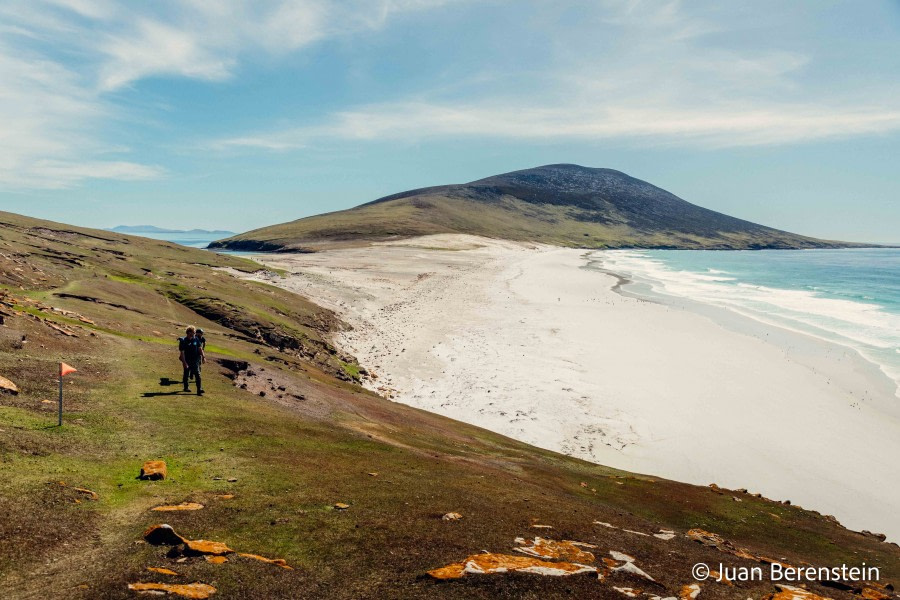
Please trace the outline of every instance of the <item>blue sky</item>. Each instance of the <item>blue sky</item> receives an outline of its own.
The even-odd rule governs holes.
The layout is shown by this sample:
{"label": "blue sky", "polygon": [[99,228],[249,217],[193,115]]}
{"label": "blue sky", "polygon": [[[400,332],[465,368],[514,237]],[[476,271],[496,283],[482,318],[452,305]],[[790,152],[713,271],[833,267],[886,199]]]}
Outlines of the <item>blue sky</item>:
{"label": "blue sky", "polygon": [[827,238],[900,242],[900,4],[896,2],[715,2],[398,0],[177,2],[125,3],[102,0],[4,0],[0,16],[0,209],[95,227],[134,224],[243,230],[351,206],[409,188],[465,181],[520,168],[563,162],[618,169],[667,189],[696,204],[769,225]]}

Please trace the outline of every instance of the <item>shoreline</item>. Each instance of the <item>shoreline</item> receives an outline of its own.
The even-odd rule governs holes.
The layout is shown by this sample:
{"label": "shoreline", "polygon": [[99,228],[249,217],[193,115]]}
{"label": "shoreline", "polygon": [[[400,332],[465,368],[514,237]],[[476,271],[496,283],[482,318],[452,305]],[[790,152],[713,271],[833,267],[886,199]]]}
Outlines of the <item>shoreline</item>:
{"label": "shoreline", "polygon": [[[884,395],[886,379],[879,369],[849,349],[712,305],[694,306],[691,300],[644,299],[626,275],[587,268],[590,252],[461,236],[431,237],[313,254],[263,256],[261,263],[287,269],[291,275],[267,282],[286,287],[338,312],[355,329],[340,334],[334,342],[380,376],[367,387],[393,392],[394,400],[457,419],[542,447],[613,467],[704,485],[714,482],[726,488],[750,488],[767,496],[833,514],[849,528],[881,531],[900,539],[899,467],[890,463],[900,452],[900,414]],[[888,482],[873,487],[862,477],[861,468]]]}

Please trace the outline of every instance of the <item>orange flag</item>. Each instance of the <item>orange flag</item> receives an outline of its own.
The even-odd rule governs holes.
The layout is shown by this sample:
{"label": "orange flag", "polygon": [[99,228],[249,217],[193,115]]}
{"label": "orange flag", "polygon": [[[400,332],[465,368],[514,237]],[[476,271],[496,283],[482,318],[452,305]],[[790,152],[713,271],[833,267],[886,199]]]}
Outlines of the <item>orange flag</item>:
{"label": "orange flag", "polygon": [[78,372],[75,368],[61,361],[60,366],[60,376],[65,376],[71,373]]}

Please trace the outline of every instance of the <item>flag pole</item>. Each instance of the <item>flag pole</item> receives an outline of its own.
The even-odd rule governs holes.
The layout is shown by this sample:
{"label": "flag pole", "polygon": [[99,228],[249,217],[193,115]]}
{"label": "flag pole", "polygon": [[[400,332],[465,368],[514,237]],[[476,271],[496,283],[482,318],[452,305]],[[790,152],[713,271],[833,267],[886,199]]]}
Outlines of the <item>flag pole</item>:
{"label": "flag pole", "polygon": [[58,426],[62,427],[63,403],[63,382],[62,367],[62,363],[60,363],[59,380],[59,391],[58,414]]}

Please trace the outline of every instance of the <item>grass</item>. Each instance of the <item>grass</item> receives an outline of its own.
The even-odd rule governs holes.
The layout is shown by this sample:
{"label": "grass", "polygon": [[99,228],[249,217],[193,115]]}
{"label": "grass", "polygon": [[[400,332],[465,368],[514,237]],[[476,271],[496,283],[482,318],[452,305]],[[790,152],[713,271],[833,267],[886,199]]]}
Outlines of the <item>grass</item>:
{"label": "grass", "polygon": [[[164,580],[145,568],[163,565],[181,573],[178,582],[204,581],[218,588],[217,598],[509,598],[592,597],[614,593],[595,580],[521,576],[470,578],[441,585],[422,576],[426,571],[483,550],[510,552],[514,537],[547,534],[530,526],[535,521],[554,525],[551,535],[635,554],[671,595],[689,580],[689,565],[702,559],[716,564],[723,556],[680,536],[669,543],[592,525],[595,519],[646,532],[704,527],[758,552],[816,564],[861,561],[881,566],[886,578],[900,577],[900,558],[894,547],[844,529],[806,510],[744,495],[739,503],[708,489],[610,469],[528,446],[493,433],[381,399],[340,378],[359,374],[355,361],[304,354],[311,346],[284,350],[248,336],[237,316],[211,320],[168,295],[169,285],[179,285],[183,295],[203,294],[235,307],[253,306],[255,310],[238,316],[274,330],[303,332],[307,343],[326,343],[328,326],[340,325],[328,312],[284,292],[246,284],[198,263],[230,260],[198,251],[176,251],[132,238],[110,242],[114,249],[130,248],[124,258],[108,258],[97,238],[63,234],[56,241],[28,231],[43,223],[18,218],[0,228],[0,282],[17,307],[0,330],[0,372],[21,386],[19,396],[0,396],[0,579],[6,598],[130,598],[127,582]],[[144,528],[165,521],[186,536],[223,541],[237,550],[286,559],[294,571],[236,558],[221,566],[194,559],[178,564],[159,548],[140,543]],[[205,397],[179,393],[180,385],[162,385],[162,378],[181,379],[173,341],[188,322],[205,328],[211,360],[203,367]],[[304,400],[278,399],[274,391],[263,398],[232,385],[231,372],[214,361],[228,356],[247,360],[260,377],[275,376]],[[81,337],[65,338],[29,316],[37,299],[96,320],[97,328],[67,321]],[[60,359],[80,369],[66,379],[65,425],[55,428],[55,368]],[[709,598],[762,597],[772,586],[755,584],[734,589],[703,588]],[[143,461],[165,459],[170,478],[155,483],[136,479]],[[138,272],[149,261],[164,279],[145,278],[141,284],[104,276],[112,263],[118,272]],[[83,268],[21,248],[41,246],[82,256]],[[203,511],[155,514],[151,507],[184,501],[204,503]],[[439,516],[453,510],[465,515],[459,523],[444,523]],[[62,290],[95,298],[101,302],[56,296]],[[97,491],[98,501],[87,500],[74,487]],[[337,501],[351,505],[347,511],[333,510]]]}

